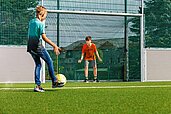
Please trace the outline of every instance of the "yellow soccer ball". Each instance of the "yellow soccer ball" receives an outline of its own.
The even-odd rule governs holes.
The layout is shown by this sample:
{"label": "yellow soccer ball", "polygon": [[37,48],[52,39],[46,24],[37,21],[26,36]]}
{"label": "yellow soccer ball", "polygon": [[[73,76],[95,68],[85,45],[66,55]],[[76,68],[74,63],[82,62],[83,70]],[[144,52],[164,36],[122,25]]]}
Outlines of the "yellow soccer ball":
{"label": "yellow soccer ball", "polygon": [[58,83],[63,83],[65,85],[67,81],[65,76],[62,74],[58,74],[56,75]]}

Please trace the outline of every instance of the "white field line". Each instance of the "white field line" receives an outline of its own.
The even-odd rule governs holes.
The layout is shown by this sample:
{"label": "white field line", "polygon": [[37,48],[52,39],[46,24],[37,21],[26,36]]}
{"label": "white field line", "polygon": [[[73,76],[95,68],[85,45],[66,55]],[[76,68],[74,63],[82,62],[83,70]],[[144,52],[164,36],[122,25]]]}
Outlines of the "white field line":
{"label": "white field line", "polygon": [[[166,88],[171,87],[171,85],[154,85],[152,86],[101,86],[95,87],[97,86],[85,87],[68,87],[56,88],[55,89],[113,89],[128,88]],[[10,87],[12,88],[0,88],[0,90],[33,90],[33,88],[14,88]],[[54,88],[43,88],[46,90],[50,90],[54,89]]]}

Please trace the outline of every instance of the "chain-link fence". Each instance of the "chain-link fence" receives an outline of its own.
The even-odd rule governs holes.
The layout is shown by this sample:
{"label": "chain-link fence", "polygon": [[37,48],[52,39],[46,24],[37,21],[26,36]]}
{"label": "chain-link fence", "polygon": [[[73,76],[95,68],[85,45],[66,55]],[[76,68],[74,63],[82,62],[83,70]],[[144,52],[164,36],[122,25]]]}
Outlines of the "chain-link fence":
{"label": "chain-link fence", "polygon": [[32,0],[0,0],[0,45],[25,45],[27,44],[28,24],[29,20],[34,17],[35,13],[33,10],[28,10],[34,8],[38,5],[38,1]]}
{"label": "chain-link fence", "polygon": [[[82,79],[82,75],[84,75],[81,69],[84,67],[83,64],[77,64],[76,60],[80,57],[81,51],[81,46],[85,43],[84,40],[85,36],[90,35],[93,37],[93,41],[97,44],[99,51],[103,57],[103,63],[98,63],[99,69],[100,67],[99,75],[103,74],[107,77],[105,79],[123,79],[125,68],[124,61],[126,61],[125,53],[128,52],[128,60],[129,80],[135,80],[140,79],[141,71],[140,50],[140,36],[140,17],[134,17],[114,16],[81,15],[75,14],[51,13],[48,14],[46,22],[47,28],[46,27],[47,36],[61,47],[65,47],[67,52],[63,52],[59,57],[59,66],[58,68],[60,72],[65,74],[70,79]],[[118,13],[123,13],[138,14],[142,13],[142,1],[140,0],[95,0],[50,0],[46,1],[42,0],[0,0],[0,45],[18,45],[18,46],[27,44],[27,38],[28,24],[29,20],[35,16],[34,8],[38,5],[43,5],[49,10],[58,10],[74,11],[95,12]],[[170,48],[171,44],[170,20],[171,14],[170,12],[171,8],[171,4],[170,0],[145,0],[144,3],[145,23],[145,27],[144,32],[145,40],[144,47],[155,47]],[[56,61],[56,57],[52,53],[52,57],[54,60],[55,68],[57,64]],[[51,49],[49,45],[46,45],[46,47],[51,54]],[[127,51],[126,46],[129,47]],[[126,40],[128,41],[126,45]],[[104,79],[104,77],[99,78]],[[78,76],[75,74],[78,73]]]}
{"label": "chain-link fence", "polygon": [[[141,67],[140,54],[140,17],[113,16],[101,15],[72,14],[55,13],[55,10],[81,11],[86,12],[103,12],[110,13],[114,12],[121,13],[125,12],[133,14],[140,14],[139,9],[141,5],[141,1],[128,1],[130,2],[122,1],[115,1],[111,0],[107,1],[98,0],[94,1],[82,1],[78,0],[72,1],[64,0],[62,1],[43,1],[44,5],[50,10],[54,10],[48,13],[48,16],[46,21],[47,29],[46,29],[48,37],[52,39],[54,42],[58,42],[59,46],[64,48],[65,50],[59,57],[59,61],[55,61],[55,65],[58,65],[58,72],[66,75],[67,79],[72,80],[80,80],[84,79],[84,61],[82,64],[78,64],[78,60],[81,56],[81,50],[84,43],[85,45],[85,37],[89,35],[92,36],[93,41],[96,45],[101,56],[103,60],[103,63],[98,62],[98,76],[100,80],[124,80],[126,74],[124,74],[126,69],[128,74],[127,80],[140,80]],[[134,20],[138,26],[136,29],[137,34],[131,31],[135,28],[132,28]],[[90,79],[93,78],[93,70],[90,65],[89,71],[89,75]],[[45,46],[51,51],[51,46],[47,45]],[[130,52],[126,57],[126,51]],[[126,49],[126,45],[128,45],[128,50]],[[54,55],[54,59],[56,59],[54,54],[51,55]],[[127,61],[129,63],[124,63]],[[128,64],[128,66],[125,65]]]}

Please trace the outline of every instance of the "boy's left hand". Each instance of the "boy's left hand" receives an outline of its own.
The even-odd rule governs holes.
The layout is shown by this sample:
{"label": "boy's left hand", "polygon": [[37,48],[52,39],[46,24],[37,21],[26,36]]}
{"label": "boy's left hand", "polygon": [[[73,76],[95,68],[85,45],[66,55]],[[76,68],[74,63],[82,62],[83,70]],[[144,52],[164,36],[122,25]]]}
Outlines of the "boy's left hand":
{"label": "boy's left hand", "polygon": [[102,59],[100,58],[97,59],[101,62],[102,62]]}
{"label": "boy's left hand", "polygon": [[55,46],[54,49],[55,54],[58,55],[60,54],[60,50],[61,50],[59,47]]}

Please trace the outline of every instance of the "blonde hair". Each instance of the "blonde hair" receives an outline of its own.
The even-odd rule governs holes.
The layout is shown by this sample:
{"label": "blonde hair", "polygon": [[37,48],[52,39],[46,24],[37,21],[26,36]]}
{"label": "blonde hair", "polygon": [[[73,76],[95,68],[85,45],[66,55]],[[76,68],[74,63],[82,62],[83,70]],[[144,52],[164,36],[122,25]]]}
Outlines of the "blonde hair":
{"label": "blonde hair", "polygon": [[47,12],[47,9],[43,6],[38,6],[36,9],[36,17],[39,18],[39,16],[44,17],[44,16]]}

